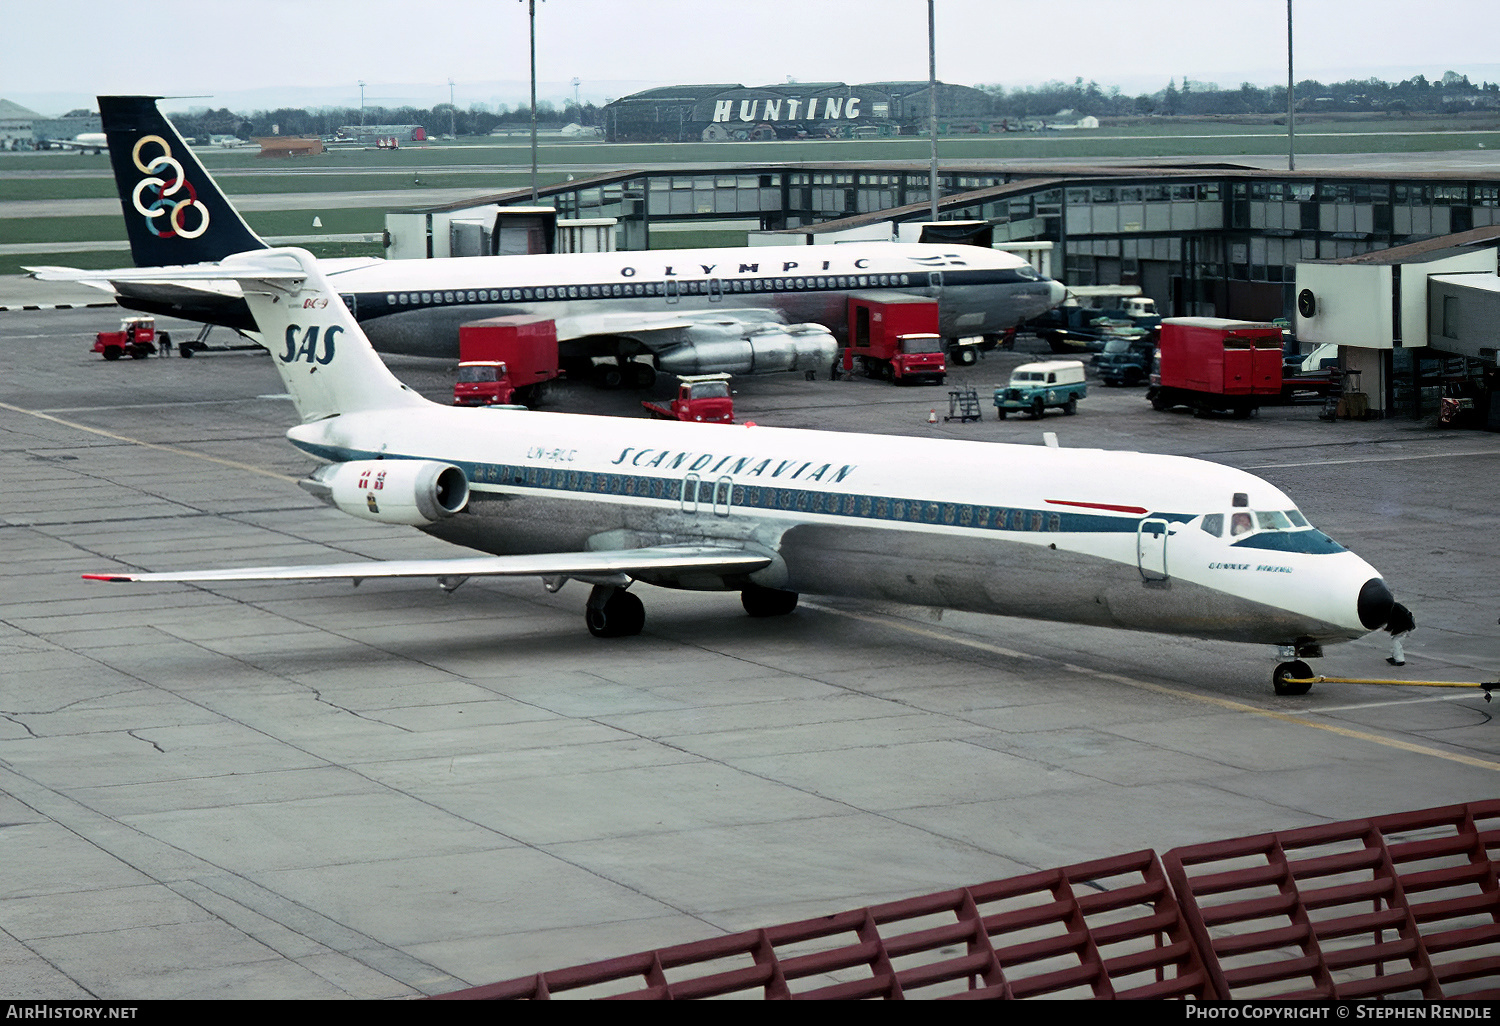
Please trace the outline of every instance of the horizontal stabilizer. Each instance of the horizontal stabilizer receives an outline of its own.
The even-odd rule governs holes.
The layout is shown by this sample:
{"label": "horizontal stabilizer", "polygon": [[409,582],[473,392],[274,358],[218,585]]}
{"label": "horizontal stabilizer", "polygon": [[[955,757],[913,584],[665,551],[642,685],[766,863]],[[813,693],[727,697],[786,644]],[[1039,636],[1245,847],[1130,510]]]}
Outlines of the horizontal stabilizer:
{"label": "horizontal stabilizer", "polygon": [[494,576],[589,576],[615,574],[670,574],[675,571],[702,573],[749,573],[770,565],[770,557],[754,552],[710,546],[665,546],[596,552],[471,557],[447,559],[376,561],[308,566],[284,566],[154,573],[108,573],[83,575],[84,579],[114,582],[202,582],[326,580],[360,580],[382,578]]}

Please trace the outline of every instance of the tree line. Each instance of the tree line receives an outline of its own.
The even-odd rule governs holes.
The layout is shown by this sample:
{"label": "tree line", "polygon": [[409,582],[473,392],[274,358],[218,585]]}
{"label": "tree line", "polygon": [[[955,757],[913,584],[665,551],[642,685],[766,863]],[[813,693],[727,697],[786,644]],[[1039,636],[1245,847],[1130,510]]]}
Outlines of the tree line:
{"label": "tree line", "polygon": [[[1078,77],[1071,83],[1052,81],[1039,86],[1010,89],[994,85],[977,87],[991,95],[994,115],[1015,118],[1045,117],[1066,109],[1097,117],[1123,117],[1157,115],[1275,115],[1287,112],[1286,86],[1259,87],[1247,82],[1233,89],[1222,89],[1211,83],[1197,83],[1183,77],[1180,86],[1174,77],[1162,91],[1130,97],[1116,87],[1104,88]],[[1474,109],[1500,109],[1500,83],[1471,83],[1467,76],[1450,71],[1434,82],[1421,75],[1394,84],[1374,78],[1327,84],[1311,79],[1298,82],[1295,91],[1297,111],[1339,111],[1401,113],[1446,113]]]}
{"label": "tree line", "polygon": [[[977,87],[990,96],[993,116],[1019,119],[1045,117],[1067,109],[1097,117],[1212,115],[1277,115],[1287,111],[1286,86],[1261,87],[1245,82],[1233,90],[1174,77],[1162,91],[1133,96],[1079,77],[1071,83],[1052,81],[1040,85],[1008,89],[994,84]],[[245,115],[224,108],[171,116],[179,129],[188,136],[232,135],[244,139],[273,135],[273,126],[281,135],[329,137],[344,125],[421,125],[431,135],[483,136],[502,126],[527,126],[532,118],[529,106],[491,108],[478,103],[466,108],[441,103],[431,108],[367,106],[306,109],[282,108]],[[1420,75],[1394,84],[1374,78],[1327,84],[1312,79],[1297,83],[1297,110],[1402,113],[1447,113],[1475,109],[1500,110],[1500,83],[1471,83],[1467,76],[1450,71],[1435,81]],[[537,102],[537,121],[550,124],[602,125],[602,111],[592,103],[555,105],[547,101]]]}
{"label": "tree line", "polygon": [[[441,103],[431,108],[366,106],[363,111],[356,107],[330,107],[313,109],[283,108],[246,115],[223,109],[171,114],[172,123],[186,136],[231,135],[243,139],[273,135],[332,137],[340,127],[366,125],[420,125],[431,135],[455,134],[461,136],[485,135],[502,126],[529,126],[532,116],[528,105],[513,110],[501,103],[497,112],[477,103],[467,109]],[[542,123],[600,125],[599,109],[590,103],[556,106],[546,101],[537,101],[537,120]]]}

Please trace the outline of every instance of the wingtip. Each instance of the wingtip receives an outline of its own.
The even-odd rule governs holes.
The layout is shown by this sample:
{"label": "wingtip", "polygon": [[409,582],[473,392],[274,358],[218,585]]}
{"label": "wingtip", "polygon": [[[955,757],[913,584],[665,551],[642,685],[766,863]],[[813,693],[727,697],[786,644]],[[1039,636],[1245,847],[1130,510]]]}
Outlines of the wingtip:
{"label": "wingtip", "polygon": [[130,582],[136,579],[132,576],[100,574],[82,574],[82,579],[89,580],[111,582]]}

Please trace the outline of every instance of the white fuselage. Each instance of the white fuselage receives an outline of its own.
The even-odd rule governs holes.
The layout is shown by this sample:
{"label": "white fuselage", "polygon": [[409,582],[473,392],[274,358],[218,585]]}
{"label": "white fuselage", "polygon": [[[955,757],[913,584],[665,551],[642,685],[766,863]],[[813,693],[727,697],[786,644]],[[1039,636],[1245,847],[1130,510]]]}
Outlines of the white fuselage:
{"label": "white fuselage", "polygon": [[455,356],[457,325],[481,318],[521,313],[556,320],[560,341],[589,337],[637,338],[662,331],[676,321],[703,323],[717,317],[738,322],[818,323],[843,337],[850,291],[928,295],[939,302],[940,334],[952,338],[1001,332],[1062,302],[1064,287],[1037,274],[1020,256],[976,247],[921,244],[865,243],[840,245],[452,258],[431,261],[330,261],[329,278],[378,349],[428,356]]}
{"label": "white fuselage", "polygon": [[[1205,461],[1136,453],[503,411],[460,410],[424,405],[400,410],[350,413],[293,427],[288,437],[302,449],[334,461],[382,458],[437,460],[461,467],[471,483],[470,509],[424,529],[437,536],[496,555],[620,548],[687,542],[722,543],[766,553],[773,563],[749,576],[750,583],[780,589],[1279,645],[1332,642],[1365,635],[1357,607],[1361,587],[1379,574],[1368,564],[1310,527],[1229,532],[1234,515],[1285,514],[1296,507],[1282,492],[1252,475]],[[645,581],[677,587],[744,587],[734,581],[663,579]]]}

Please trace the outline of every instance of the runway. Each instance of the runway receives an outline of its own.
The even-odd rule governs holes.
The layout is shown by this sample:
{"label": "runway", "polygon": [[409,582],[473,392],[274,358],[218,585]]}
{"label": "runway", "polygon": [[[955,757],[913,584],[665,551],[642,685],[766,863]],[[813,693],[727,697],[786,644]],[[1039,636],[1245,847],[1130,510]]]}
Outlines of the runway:
{"label": "runway", "polygon": [[[0,989],[9,999],[407,998],[1103,856],[1492,797],[1500,784],[1500,728],[1483,696],[1329,684],[1295,699],[1271,694],[1272,650],[1064,625],[808,599],[792,617],[750,620],[735,597],[642,589],[648,625],[640,638],[597,641],[583,627],[583,585],[548,594],[537,581],[472,581],[448,596],[426,581],[200,587],[90,584],[81,572],[440,556],[456,551],[413,530],[361,522],[319,504],[292,483],[315,465],[281,438],[295,418],[268,358],[244,353],[106,363],[87,348],[115,310],[0,311],[0,828]],[[1330,650],[1313,668],[1327,675],[1494,681],[1500,668],[1500,587],[1495,558],[1500,459],[1493,436],[1405,421],[1321,424],[1313,406],[1267,411],[1254,421],[1204,420],[1152,411],[1139,389],[1092,388],[1077,417],[927,425],[928,409],[946,410],[946,389],[784,378],[739,379],[738,416],[763,424],[1039,443],[1046,429],[1064,444],[1199,455],[1249,469],[1289,492],[1316,526],[1375,564],[1418,619],[1403,670],[1388,668],[1385,634]],[[638,395],[563,387],[552,410],[639,414]],[[435,399],[452,386],[451,364],[392,359],[397,376]],[[987,389],[1035,352],[994,355],[949,377]]]}

